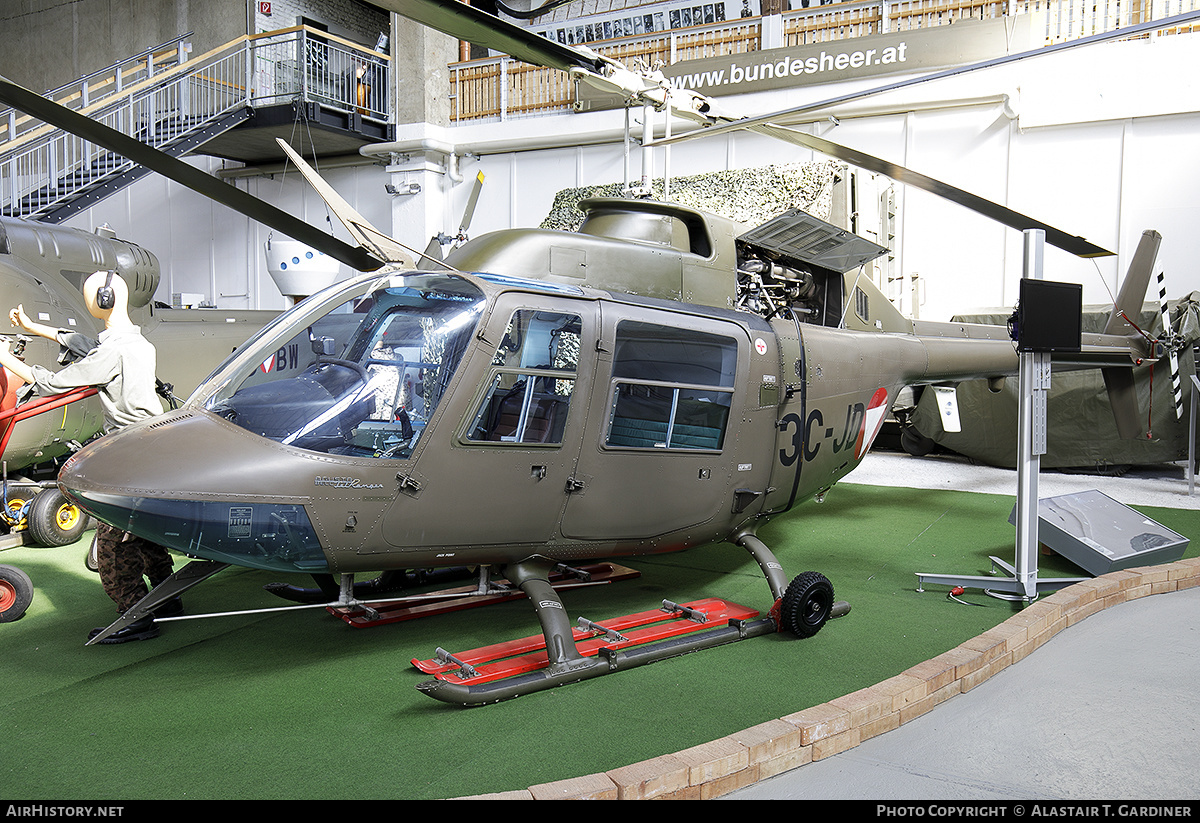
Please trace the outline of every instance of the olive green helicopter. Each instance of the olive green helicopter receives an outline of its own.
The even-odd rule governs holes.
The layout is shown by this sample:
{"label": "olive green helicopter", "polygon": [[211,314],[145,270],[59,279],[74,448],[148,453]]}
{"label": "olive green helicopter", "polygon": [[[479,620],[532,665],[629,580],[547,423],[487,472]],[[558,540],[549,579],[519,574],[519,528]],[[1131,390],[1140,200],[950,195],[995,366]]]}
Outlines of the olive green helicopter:
{"label": "olive green helicopter", "polygon": [[[864,459],[901,387],[1016,375],[1019,357],[1007,327],[913,321],[903,316],[858,270],[887,249],[794,208],[753,229],[695,209],[644,198],[594,198],[580,204],[587,218],[576,232],[521,229],[487,233],[424,260],[364,221],[300,157],[283,146],[361,246],[360,275],[330,286],[279,316],[225,361],[178,409],[95,441],[68,459],[58,483],[69,499],[99,519],[195,558],[90,642],[94,644],[231,565],[337,581],[324,607],[348,620],[385,619],[386,605],[358,596],[355,575],[469,568],[476,581],[462,597],[526,596],[535,608],[542,635],[503,653],[538,657],[536,663],[503,669],[444,652],[419,667],[436,675],[417,688],[435,699],[462,706],[486,704],[704,648],[780,631],[807,638],[848,609],[822,574],[808,570],[791,579],[757,532],[766,521],[826,492]],[[724,541],[751,553],[766,579],[770,604],[765,613],[704,600],[657,609],[676,623],[661,631],[638,620],[572,626],[559,590],[607,573],[598,561],[657,555]],[[548,42],[463,4],[406,0],[378,4],[430,25],[568,70],[702,123],[734,127],[709,101],[580,50]],[[1166,350],[1121,319],[1124,309],[1142,304],[1159,237],[1146,232],[1104,334],[1083,334],[1078,351],[1055,354],[1056,366],[1126,371],[1150,363]],[[1106,254],[1088,242],[934,181],[937,192],[1079,255]],[[762,117],[749,125],[773,133],[782,131]]]}

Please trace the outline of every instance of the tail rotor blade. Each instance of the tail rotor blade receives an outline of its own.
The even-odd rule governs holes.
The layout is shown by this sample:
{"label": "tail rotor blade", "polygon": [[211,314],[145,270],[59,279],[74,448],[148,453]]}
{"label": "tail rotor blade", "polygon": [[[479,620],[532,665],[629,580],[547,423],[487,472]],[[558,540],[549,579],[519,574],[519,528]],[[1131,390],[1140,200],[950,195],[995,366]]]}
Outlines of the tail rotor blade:
{"label": "tail rotor blade", "polygon": [[[1171,373],[1173,398],[1177,420],[1183,417],[1182,388],[1179,366],[1178,353],[1173,345],[1169,349],[1168,357]],[[1170,341],[1172,333],[1164,274],[1161,270],[1157,275],[1159,294],[1159,302],[1162,327],[1164,335]]]}
{"label": "tail rotor blade", "polygon": [[478,172],[466,207],[460,224],[459,231],[460,236],[465,235],[473,218],[481,190],[484,180],[484,173]]}

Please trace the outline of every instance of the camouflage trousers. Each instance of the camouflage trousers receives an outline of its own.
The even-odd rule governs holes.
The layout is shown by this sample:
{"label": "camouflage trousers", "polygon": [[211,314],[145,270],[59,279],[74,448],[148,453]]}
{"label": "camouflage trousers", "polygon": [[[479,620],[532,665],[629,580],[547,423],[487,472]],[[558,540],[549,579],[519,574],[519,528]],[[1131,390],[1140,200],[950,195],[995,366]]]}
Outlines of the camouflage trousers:
{"label": "camouflage trousers", "polygon": [[116,604],[119,613],[124,613],[148,593],[147,578],[153,587],[172,574],[173,560],[165,549],[153,543],[105,524],[99,524],[96,531],[98,571],[105,591]]}

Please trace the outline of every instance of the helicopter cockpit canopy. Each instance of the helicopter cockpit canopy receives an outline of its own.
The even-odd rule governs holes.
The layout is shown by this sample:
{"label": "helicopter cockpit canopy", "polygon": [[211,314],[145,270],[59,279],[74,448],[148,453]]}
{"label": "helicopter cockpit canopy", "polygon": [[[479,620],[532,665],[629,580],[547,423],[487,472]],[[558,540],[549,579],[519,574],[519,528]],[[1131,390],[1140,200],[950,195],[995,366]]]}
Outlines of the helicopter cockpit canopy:
{"label": "helicopter cockpit canopy", "polygon": [[403,276],[364,279],[337,284],[307,300],[286,322],[269,325],[196,392],[188,404],[200,406],[255,434],[290,446],[323,453],[362,457],[407,458],[438,405],[470,341],[485,302],[484,293],[468,279],[448,273],[417,273]]}

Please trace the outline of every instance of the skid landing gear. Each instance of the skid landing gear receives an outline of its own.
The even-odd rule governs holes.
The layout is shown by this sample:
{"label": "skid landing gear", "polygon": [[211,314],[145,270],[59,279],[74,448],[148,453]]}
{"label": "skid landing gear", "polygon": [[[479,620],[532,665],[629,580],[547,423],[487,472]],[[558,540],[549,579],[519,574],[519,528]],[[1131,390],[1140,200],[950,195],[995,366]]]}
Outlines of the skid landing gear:
{"label": "skid landing gear", "polygon": [[[451,588],[382,602],[357,601],[348,605],[332,605],[326,608],[333,615],[356,627],[376,626],[488,605],[526,597],[514,581],[491,578],[485,566],[478,570],[479,578],[477,584]],[[602,561],[574,567],[557,565],[549,572],[548,579],[553,587],[558,590],[601,585],[637,578],[641,572],[612,563]],[[438,572],[455,571],[447,569]]]}
{"label": "skid landing gear", "polygon": [[416,668],[435,677],[416,686],[419,691],[438,700],[465,707],[484,705],[697,651],[785,629],[803,638],[816,634],[827,620],[849,612],[849,604],[834,601],[832,585],[817,572],[806,572],[788,584],[777,561],[766,546],[754,536],[746,533],[734,541],[751,551],[763,569],[776,601],[769,615],[713,597],[681,604],[664,601],[662,608],[594,623],[582,617],[573,628],[559,595],[549,581],[550,561],[533,559],[507,567],[506,576],[533,602],[543,634],[465,652],[451,653],[439,648],[433,659],[411,661]]}

